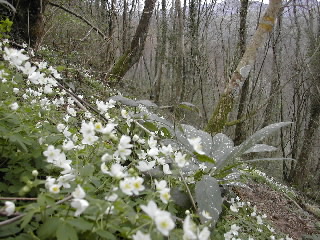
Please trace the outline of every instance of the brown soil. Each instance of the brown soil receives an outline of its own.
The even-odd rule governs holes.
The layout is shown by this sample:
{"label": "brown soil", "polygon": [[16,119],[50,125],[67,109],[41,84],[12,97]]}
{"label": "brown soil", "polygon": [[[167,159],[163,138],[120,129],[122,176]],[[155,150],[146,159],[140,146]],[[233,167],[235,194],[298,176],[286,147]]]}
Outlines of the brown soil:
{"label": "brown soil", "polygon": [[320,234],[320,231],[316,229],[315,224],[316,222],[320,222],[320,220],[300,207],[296,203],[291,200],[284,194],[280,192],[274,190],[270,187],[266,185],[256,183],[247,184],[250,188],[238,188],[234,189],[237,194],[243,201],[247,202],[251,202],[252,205],[256,205],[258,211],[262,213],[267,215],[268,220],[272,222],[275,229],[280,232],[287,234],[294,239],[302,239],[302,236],[305,235]]}

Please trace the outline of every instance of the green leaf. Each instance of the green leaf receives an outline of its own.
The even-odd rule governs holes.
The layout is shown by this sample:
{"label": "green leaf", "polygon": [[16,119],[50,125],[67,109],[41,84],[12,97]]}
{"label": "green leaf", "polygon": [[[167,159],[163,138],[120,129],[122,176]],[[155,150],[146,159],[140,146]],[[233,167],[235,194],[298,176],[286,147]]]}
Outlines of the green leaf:
{"label": "green leaf", "polygon": [[71,225],[77,229],[81,231],[87,231],[92,229],[93,225],[93,224],[87,221],[82,218],[76,218],[74,219],[69,219],[68,218],[67,223]]}
{"label": "green leaf", "polygon": [[209,156],[199,154],[196,152],[194,152],[194,154],[198,160],[202,162],[206,162],[214,164],[217,162],[212,158],[208,157]]}
{"label": "green leaf", "polygon": [[77,233],[73,227],[65,222],[60,221],[60,223],[57,230],[56,234],[57,240],[78,240],[78,236]]}
{"label": "green leaf", "polygon": [[86,177],[94,175],[93,174],[95,169],[93,165],[92,164],[88,164],[86,165],[82,168],[79,171],[79,172],[82,177]]}
{"label": "green leaf", "polygon": [[53,218],[49,218],[44,222],[45,223],[41,225],[37,231],[37,233],[40,239],[46,239],[51,237],[51,238],[55,236],[57,229],[59,225],[64,223],[60,221],[59,218],[55,217],[51,217]]}
{"label": "green leaf", "polygon": [[[207,175],[203,176],[202,180],[197,182],[195,186],[195,197],[198,204],[199,212],[200,213],[204,211],[209,213],[212,218],[213,223],[215,224],[219,218],[219,214],[221,213],[222,209],[222,201],[221,192],[217,180],[210,176]],[[200,218],[201,222],[204,223],[208,221],[205,217],[200,214]]]}
{"label": "green leaf", "polygon": [[21,229],[25,228],[25,227],[31,220],[34,215],[37,211],[38,210],[33,210],[29,212],[21,219],[23,220],[20,227]]}
{"label": "green leaf", "polygon": [[95,234],[99,235],[99,236],[109,240],[117,240],[117,238],[111,233],[107,231],[103,230],[99,230],[95,232],[97,233]]}
{"label": "green leaf", "polygon": [[144,122],[143,125],[144,127],[151,131],[158,131],[158,127],[154,124],[150,122]]}

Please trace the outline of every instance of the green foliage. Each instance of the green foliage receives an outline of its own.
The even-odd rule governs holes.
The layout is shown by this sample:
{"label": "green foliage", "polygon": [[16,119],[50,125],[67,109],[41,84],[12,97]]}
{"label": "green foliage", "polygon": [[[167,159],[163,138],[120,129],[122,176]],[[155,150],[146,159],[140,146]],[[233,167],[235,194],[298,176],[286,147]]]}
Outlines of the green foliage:
{"label": "green foliage", "polygon": [[[273,150],[271,146],[255,144],[287,123],[282,123],[268,127],[249,138],[243,145],[234,148],[232,140],[220,133],[214,136],[186,124],[176,125],[152,112],[149,108],[156,108],[155,104],[147,100],[133,100],[120,95],[111,97],[105,101],[85,96],[81,99],[77,94],[57,87],[65,84],[56,70],[41,61],[33,71],[23,60],[23,64],[14,57],[24,59],[21,52],[5,49],[4,58],[9,60],[0,63],[0,146],[1,174],[0,195],[13,197],[24,196],[33,202],[15,201],[16,209],[22,214],[20,219],[7,226],[0,226],[2,236],[18,239],[130,239],[140,231],[148,234],[154,239],[163,240],[168,235],[172,238],[186,234],[182,222],[176,221],[173,215],[183,219],[187,219],[185,212],[195,212],[192,216],[196,229],[193,234],[199,234],[199,229],[212,231],[218,221],[218,233],[223,201],[219,185],[237,182],[241,172],[241,155],[251,151],[265,151]],[[75,77],[76,72],[60,65],[66,76]],[[1,217],[0,221],[10,217],[10,208],[5,206],[8,216]],[[53,60],[58,56],[52,51]]]}
{"label": "green foliage", "polygon": [[9,35],[6,34],[11,31],[11,27],[12,25],[14,23],[7,18],[4,20],[0,20],[0,39],[9,38]]}

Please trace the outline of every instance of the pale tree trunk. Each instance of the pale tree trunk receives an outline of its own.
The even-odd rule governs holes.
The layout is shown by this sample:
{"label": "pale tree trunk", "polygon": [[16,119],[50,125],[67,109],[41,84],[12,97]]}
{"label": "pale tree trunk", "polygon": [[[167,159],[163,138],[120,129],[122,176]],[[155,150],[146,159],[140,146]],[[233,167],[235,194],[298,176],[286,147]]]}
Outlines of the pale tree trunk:
{"label": "pale tree trunk", "polygon": [[138,62],[143,52],[148,31],[150,22],[155,6],[156,0],[145,0],[144,8],[137,28],[134,36],[132,40],[130,45],[130,49],[117,59],[116,62],[109,72],[107,73],[106,80],[109,83],[118,83],[124,76],[131,67]]}
{"label": "pale tree trunk", "polygon": [[268,7],[265,12],[263,17],[260,22],[256,31],[250,43],[247,47],[245,52],[236,69],[233,73],[217,105],[213,111],[213,113],[205,129],[208,132],[214,134],[222,131],[228,120],[228,116],[233,108],[233,103],[239,89],[248,75],[250,71],[253,66],[255,61],[258,48],[262,46],[267,36],[272,30],[277,17],[282,5],[282,0],[270,0]]}

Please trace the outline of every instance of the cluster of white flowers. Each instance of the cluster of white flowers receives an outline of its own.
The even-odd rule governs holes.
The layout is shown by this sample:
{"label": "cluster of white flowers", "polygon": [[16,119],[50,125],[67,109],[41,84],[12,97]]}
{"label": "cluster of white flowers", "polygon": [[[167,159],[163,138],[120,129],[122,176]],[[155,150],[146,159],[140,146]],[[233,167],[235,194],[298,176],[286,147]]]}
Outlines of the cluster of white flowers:
{"label": "cluster of white flowers", "polygon": [[170,188],[167,187],[167,182],[164,180],[159,181],[159,183],[155,178],[156,191],[160,194],[160,198],[163,203],[167,204],[171,197],[170,192]]}
{"label": "cluster of white flowers", "polygon": [[[267,214],[258,214],[257,207],[253,205],[252,210],[252,211],[249,216],[255,218],[258,225],[265,226],[269,235],[271,232],[270,239],[271,240],[276,240],[275,236],[271,234],[275,234],[275,229],[268,224],[262,220],[267,218]],[[241,200],[238,196],[235,198],[231,198],[230,202],[229,200],[230,206],[230,210],[235,213],[239,212],[240,207],[241,208],[245,208],[250,207],[251,210],[251,203],[249,202],[241,202]],[[230,230],[224,234],[225,239],[228,240],[242,240],[239,238],[237,238],[240,228],[240,227],[235,224],[232,224]],[[287,238],[281,238],[278,240],[291,240],[293,239],[288,236],[285,237]],[[263,228],[262,227],[255,230],[258,232],[263,232]],[[254,240],[254,238],[250,237],[249,236],[248,240]]]}
{"label": "cluster of white flowers", "polygon": [[152,201],[149,201],[148,205],[140,205],[141,209],[155,222],[157,230],[163,234],[164,236],[168,236],[170,231],[175,228],[175,224],[171,217],[171,215],[169,212],[162,210],[158,208],[156,203],[155,202],[151,200]]}
{"label": "cluster of white flowers", "polygon": [[210,232],[207,227],[203,227],[202,232],[191,219],[190,215],[187,215],[183,223],[183,229],[184,233],[183,236],[183,240],[208,240],[210,237]]}
{"label": "cluster of white flowers", "polygon": [[80,185],[78,185],[76,189],[71,194],[73,198],[71,202],[71,206],[76,209],[74,216],[78,217],[79,216],[84,212],[89,205],[89,203],[88,201],[84,199],[86,195],[86,194]]}

